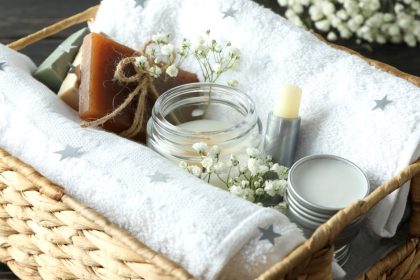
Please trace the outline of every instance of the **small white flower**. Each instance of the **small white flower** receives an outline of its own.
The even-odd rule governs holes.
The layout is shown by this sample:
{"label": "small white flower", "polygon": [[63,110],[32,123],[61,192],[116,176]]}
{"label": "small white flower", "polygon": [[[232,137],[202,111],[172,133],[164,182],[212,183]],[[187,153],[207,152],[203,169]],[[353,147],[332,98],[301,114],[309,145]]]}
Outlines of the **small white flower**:
{"label": "small white flower", "polygon": [[327,39],[330,41],[335,41],[337,40],[337,36],[335,32],[331,31],[327,34]]}
{"label": "small white flower", "polygon": [[144,70],[147,69],[148,69],[149,65],[148,60],[145,56],[140,56],[135,58],[135,64],[139,67]]}
{"label": "small white flower", "polygon": [[168,43],[170,38],[170,34],[169,33],[161,32],[152,36],[152,40],[157,43],[160,44],[164,44]]}
{"label": "small white flower", "polygon": [[394,9],[394,10],[397,14],[403,11],[404,10],[404,6],[402,4],[399,3],[395,4]]}
{"label": "small white flower", "polygon": [[244,191],[240,186],[234,185],[230,187],[229,190],[231,193],[237,195],[237,196],[242,197],[242,196],[244,192]]}
{"label": "small white flower", "polygon": [[162,61],[163,60],[159,57],[157,57],[154,59],[154,63],[156,64],[160,64]]}
{"label": "small white flower", "polygon": [[241,197],[249,201],[253,202],[255,199],[255,194],[253,190],[248,188],[249,189],[244,189]]}
{"label": "small white flower", "polygon": [[283,179],[287,178],[288,172],[288,168],[280,165],[276,163],[269,169],[274,172],[278,175],[279,179]]}
{"label": "small white flower", "polygon": [[384,18],[383,18],[385,22],[389,22],[393,21],[395,17],[394,16],[393,14],[389,13],[385,13],[384,16]]}
{"label": "small white flower", "polygon": [[146,54],[151,57],[155,57],[156,55],[156,49],[154,48],[147,48],[146,50]]}
{"label": "small white flower", "polygon": [[389,26],[389,30],[388,30],[390,35],[393,36],[400,35],[400,29],[398,25],[397,24],[393,24]]}
{"label": "small white flower", "polygon": [[214,166],[214,170],[216,174],[221,174],[225,173],[227,168],[225,164],[222,162],[217,162]]}
{"label": "small white flower", "polygon": [[192,48],[195,49],[205,44],[205,42],[204,38],[200,36],[200,37],[195,38],[195,39],[192,44]]}
{"label": "small white flower", "polygon": [[190,47],[191,45],[190,41],[189,40],[184,38],[182,42],[181,47],[185,49],[186,48]]}
{"label": "small white flower", "polygon": [[236,80],[232,79],[228,81],[228,85],[231,87],[235,87],[234,88],[238,87],[239,82]]}
{"label": "small white flower", "polygon": [[270,180],[267,180],[264,185],[264,190],[268,195],[272,196],[272,197],[276,195],[276,193],[274,181]]}
{"label": "small white flower", "polygon": [[188,49],[184,48],[180,47],[182,48],[177,48],[176,52],[177,52],[180,56],[185,57],[188,55]]}
{"label": "small white flower", "polygon": [[202,169],[199,167],[194,165],[190,167],[192,168],[190,169],[191,173],[192,174],[197,177],[201,177],[200,176],[202,173]]}
{"label": "small white flower", "polygon": [[263,174],[267,172],[268,170],[269,172],[269,167],[265,165],[263,165],[263,164],[259,166],[259,170],[258,172]]}
{"label": "small white flower", "polygon": [[256,158],[257,157],[260,155],[260,151],[257,149],[252,147],[248,147],[246,150],[247,155],[250,157]]}
{"label": "small white flower", "polygon": [[161,75],[162,71],[161,68],[155,65],[151,67],[150,66],[149,71],[152,77],[157,78]]}
{"label": "small white flower", "polygon": [[347,20],[348,18],[348,13],[344,10],[342,9],[337,12],[337,17],[338,17],[343,20]]}
{"label": "small white flower", "polygon": [[212,168],[214,163],[213,159],[208,157],[205,158],[201,161],[201,165],[208,170]]}
{"label": "small white flower", "polygon": [[187,162],[183,161],[180,161],[179,163],[179,167],[181,167],[183,169],[187,169],[188,167],[188,166]]}
{"label": "small white flower", "polygon": [[222,65],[219,63],[215,63],[214,65],[213,63],[212,70],[216,73],[220,73],[222,70]]}
{"label": "small white flower", "polygon": [[166,70],[166,73],[171,77],[175,77],[177,76],[179,72],[178,68],[174,65],[170,65]]}
{"label": "small white flower", "polygon": [[239,167],[239,171],[242,173],[244,173],[248,171],[248,169],[247,165],[243,164],[240,164]]}
{"label": "small white flower", "polygon": [[247,188],[249,185],[249,181],[247,180],[242,180],[241,183],[242,188]]}
{"label": "small white flower", "polygon": [[249,170],[252,176],[254,176],[258,174],[259,172],[259,165],[258,160],[254,158],[249,158],[247,164],[248,170]]}
{"label": "small white flower", "polygon": [[201,142],[197,142],[199,143],[194,143],[192,146],[193,149],[197,152],[201,154],[207,152],[208,148],[208,147],[207,143]]}
{"label": "small white flower", "polygon": [[215,145],[211,147],[208,153],[210,157],[211,156],[214,157],[218,157],[220,155],[221,151],[220,147],[216,145]]}
{"label": "small white flower", "polygon": [[303,13],[304,9],[303,10],[303,6],[298,3],[296,3],[292,5],[292,9],[296,14],[300,14]]}
{"label": "small white flower", "polygon": [[326,15],[330,15],[334,13],[335,12],[335,8],[334,4],[328,1],[323,1],[321,6],[322,12]]}
{"label": "small white flower", "polygon": [[415,47],[417,44],[415,36],[411,34],[407,34],[404,36],[404,40],[407,44],[407,45],[411,47]]}
{"label": "small white flower", "polygon": [[313,21],[317,21],[321,19],[322,19],[323,15],[321,11],[318,7],[313,5],[309,8],[309,12],[310,16]]}
{"label": "small white flower", "polygon": [[274,188],[276,192],[276,194],[283,195],[287,187],[287,181],[282,179],[283,180],[275,180],[274,183]]}
{"label": "small white flower", "polygon": [[161,47],[161,53],[164,55],[169,55],[173,54],[173,53],[175,49],[173,45],[171,44],[166,44]]}
{"label": "small white flower", "polygon": [[232,166],[236,166],[240,163],[239,162],[236,156],[232,154],[230,157],[230,161],[232,165]]}
{"label": "small white flower", "polygon": [[221,45],[217,43],[213,46],[213,50],[216,52],[220,53],[223,49]]}
{"label": "small white flower", "polygon": [[255,195],[263,195],[264,193],[264,189],[262,188],[257,188],[255,193],[257,194]]}
{"label": "small white flower", "polygon": [[231,46],[227,48],[227,53],[230,58],[235,58],[239,57],[240,53],[239,49],[235,47]]}
{"label": "small white flower", "polygon": [[326,32],[330,29],[330,24],[329,20],[325,19],[323,20],[322,20],[315,22],[315,26],[318,30]]}

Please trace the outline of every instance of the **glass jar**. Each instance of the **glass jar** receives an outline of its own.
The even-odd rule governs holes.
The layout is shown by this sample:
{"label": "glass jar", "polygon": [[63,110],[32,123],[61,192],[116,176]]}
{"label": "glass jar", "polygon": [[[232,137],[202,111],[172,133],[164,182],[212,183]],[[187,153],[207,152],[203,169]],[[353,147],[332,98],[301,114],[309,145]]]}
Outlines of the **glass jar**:
{"label": "glass jar", "polygon": [[262,128],[261,123],[255,111],[255,105],[249,96],[235,88],[211,83],[193,83],[176,87],[162,94],[155,103],[147,128],[147,145],[154,150],[172,161],[178,162],[182,160],[191,163],[197,163],[201,161],[200,157],[192,147],[193,143],[204,142],[210,146],[217,145],[222,149],[221,158],[234,154],[239,156],[244,153],[247,147],[259,147],[261,140],[261,134]]}

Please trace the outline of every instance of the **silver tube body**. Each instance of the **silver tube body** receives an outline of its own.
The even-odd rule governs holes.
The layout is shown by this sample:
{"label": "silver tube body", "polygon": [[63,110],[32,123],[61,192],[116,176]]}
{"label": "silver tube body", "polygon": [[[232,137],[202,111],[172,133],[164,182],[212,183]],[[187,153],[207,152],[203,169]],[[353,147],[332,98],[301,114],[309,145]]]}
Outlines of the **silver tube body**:
{"label": "silver tube body", "polygon": [[266,130],[264,137],[263,146],[263,150],[267,155],[271,155],[273,157],[273,161],[279,164],[287,167],[291,167],[294,163],[295,157],[298,141],[300,125],[301,121],[300,117],[293,119],[288,119],[275,116],[271,111],[267,120]]}

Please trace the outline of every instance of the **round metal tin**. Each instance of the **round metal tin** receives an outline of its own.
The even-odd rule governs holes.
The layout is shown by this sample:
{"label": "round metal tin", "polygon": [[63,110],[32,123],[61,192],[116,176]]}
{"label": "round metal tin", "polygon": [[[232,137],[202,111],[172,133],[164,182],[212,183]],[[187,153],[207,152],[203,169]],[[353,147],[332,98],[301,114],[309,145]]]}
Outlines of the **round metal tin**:
{"label": "round metal tin", "polygon": [[340,161],[350,166],[359,172],[360,175],[364,178],[366,190],[364,196],[359,198],[361,199],[368,195],[370,191],[370,186],[369,181],[364,173],[360,168],[350,161],[340,157],[332,155],[312,155],[303,158],[297,161],[291,168],[288,175],[288,189],[293,197],[305,208],[309,209],[316,212],[332,216],[338,211],[343,208],[332,208],[327,206],[319,205],[307,200],[301,195],[296,190],[293,186],[294,182],[294,174],[297,169],[304,163],[314,160],[323,159],[330,159]]}

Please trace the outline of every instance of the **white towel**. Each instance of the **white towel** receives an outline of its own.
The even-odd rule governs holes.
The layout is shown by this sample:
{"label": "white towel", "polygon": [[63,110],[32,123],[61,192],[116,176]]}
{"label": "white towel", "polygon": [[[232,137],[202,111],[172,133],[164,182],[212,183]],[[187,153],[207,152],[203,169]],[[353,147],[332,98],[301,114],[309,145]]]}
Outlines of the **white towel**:
{"label": "white towel", "polygon": [[[0,146],[35,168],[54,182],[64,187],[67,193],[103,214],[114,223],[126,229],[134,236],[151,248],[177,262],[199,279],[216,279],[223,269],[226,279],[252,279],[270,267],[304,240],[300,230],[278,211],[261,207],[236,197],[225,191],[209,185],[189,174],[144,146],[98,129],[81,129],[78,115],[45,86],[33,79],[30,74],[35,65],[26,57],[0,44]],[[275,247],[263,235],[259,228],[265,229],[273,224],[273,232],[281,235],[273,240]]]}
{"label": "white towel", "polygon": [[[267,114],[271,109],[275,94],[282,83],[296,83],[304,89],[301,112],[302,118],[301,139],[299,147],[299,156],[320,153],[334,154],[349,159],[361,167],[367,174],[374,188],[394,176],[399,170],[420,157],[420,90],[410,83],[370,66],[359,58],[331,48],[310,33],[296,27],[281,17],[249,0],[219,0],[207,1],[185,0],[170,1],[160,0],[148,0],[142,5],[136,5],[135,0],[103,0],[93,30],[102,31],[123,43],[135,48],[158,31],[167,31],[172,33],[179,42],[183,37],[194,38],[209,28],[217,38],[229,40],[241,50],[241,68],[239,72],[224,76],[223,83],[234,77],[239,80],[241,89],[253,97],[264,125]],[[380,236],[387,237],[394,235],[403,214],[407,199],[408,185],[388,196],[370,213],[371,226],[374,232]],[[383,100],[393,100],[382,109],[373,109],[377,103],[373,100]],[[187,69],[199,72],[198,68],[190,64],[186,64]]]}

